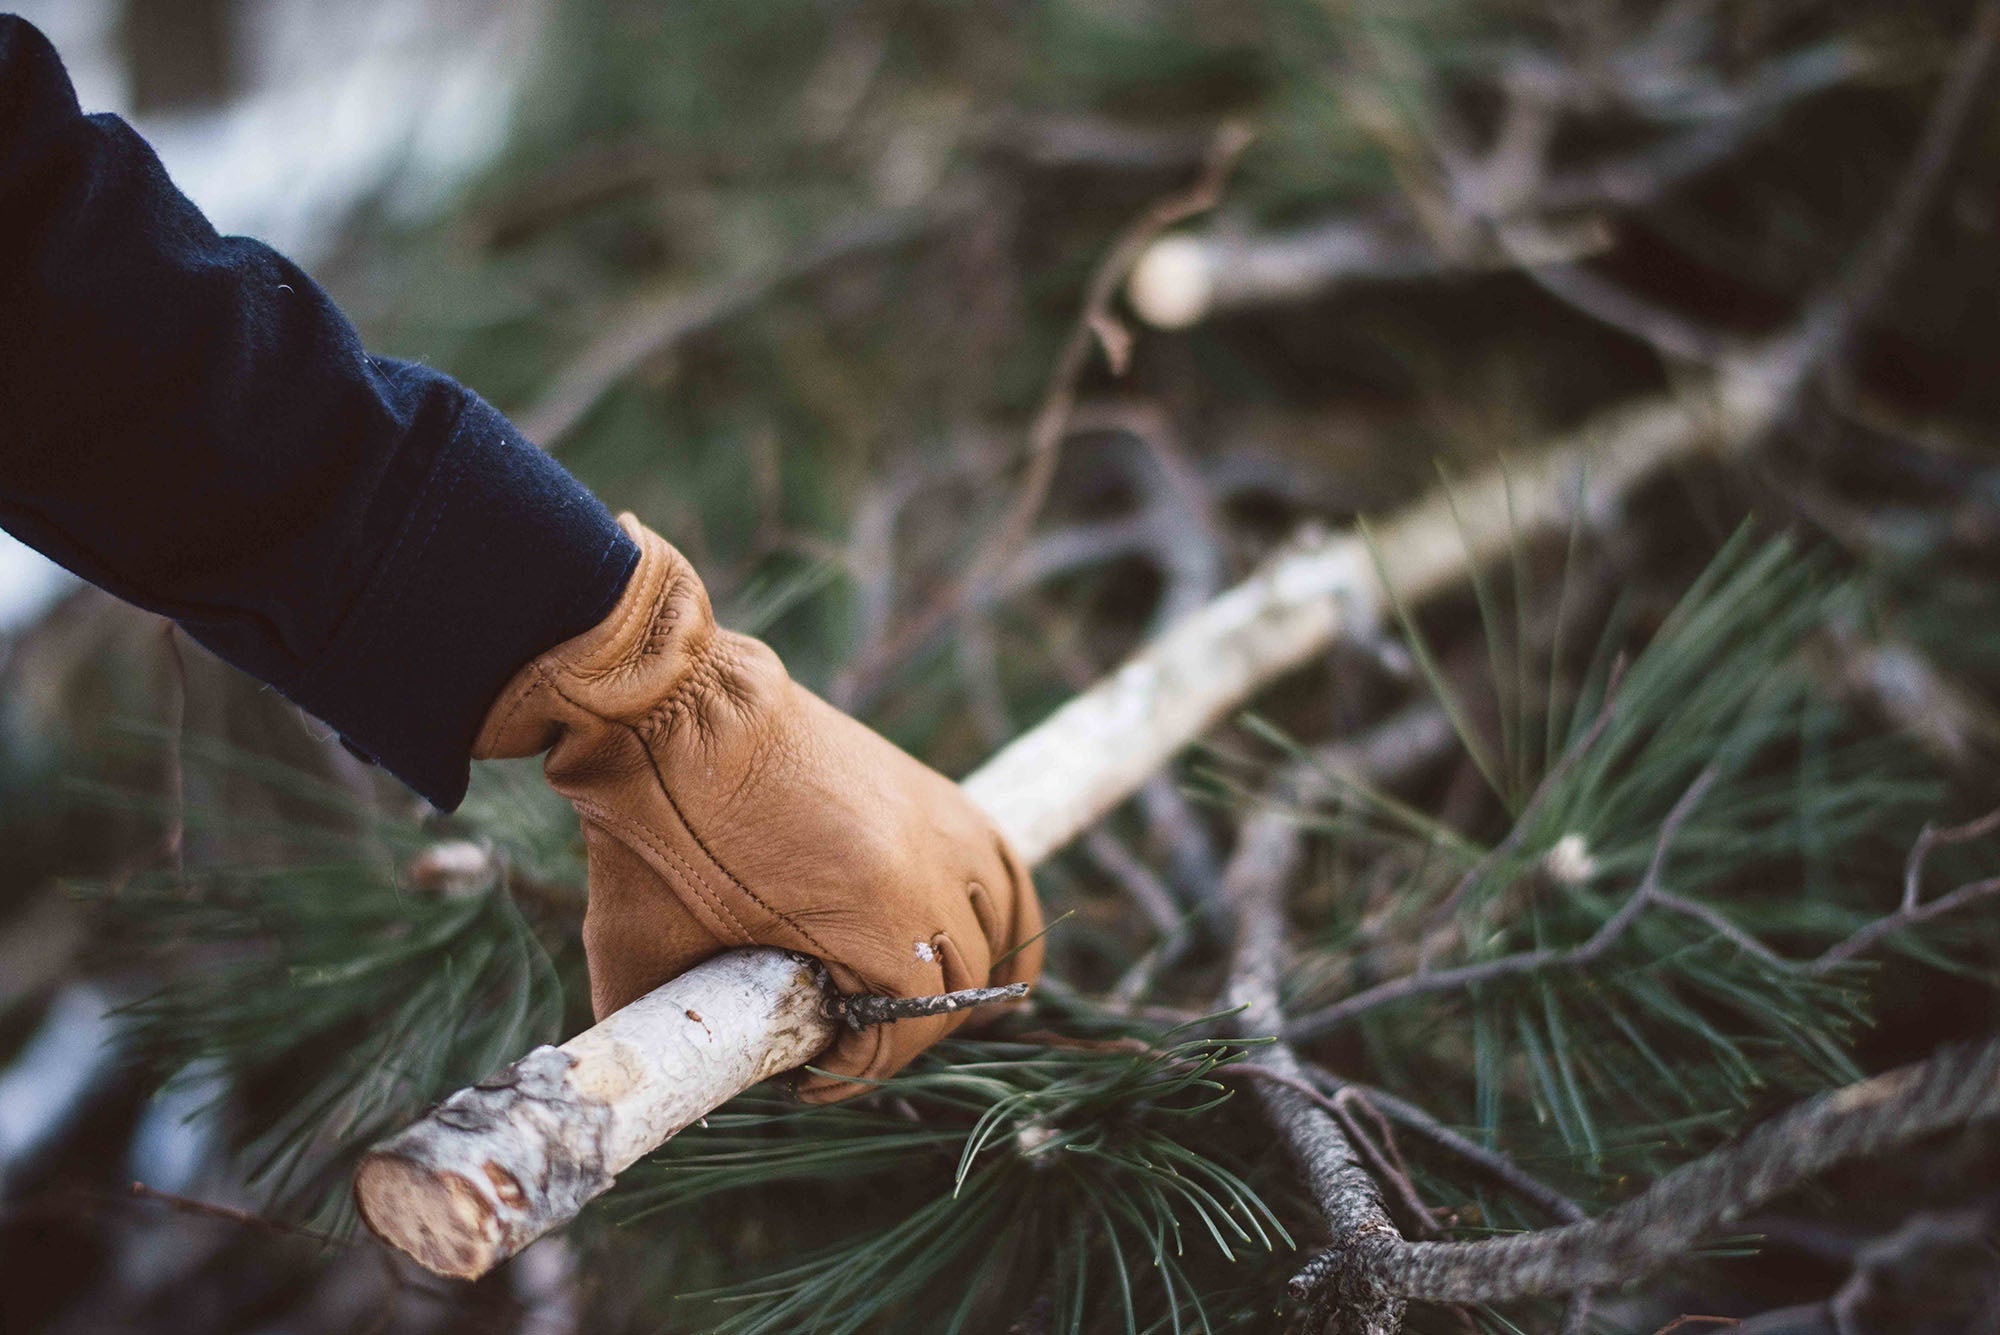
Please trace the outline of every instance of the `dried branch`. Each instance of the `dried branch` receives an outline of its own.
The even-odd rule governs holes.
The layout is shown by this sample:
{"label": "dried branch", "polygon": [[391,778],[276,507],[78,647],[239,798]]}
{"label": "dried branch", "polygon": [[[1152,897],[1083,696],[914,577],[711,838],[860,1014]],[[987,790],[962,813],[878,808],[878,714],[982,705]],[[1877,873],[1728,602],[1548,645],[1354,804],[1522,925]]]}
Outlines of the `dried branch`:
{"label": "dried branch", "polygon": [[1983,0],[1935,99],[1914,156],[1892,196],[1888,208],[1832,290],[1813,304],[1802,324],[1801,357],[1817,366],[1838,359],[1857,327],[1878,304],[1907,255],[1957,153],[1982,89],[1992,75],[1996,54],[2000,54],[2000,0]]}
{"label": "dried branch", "polygon": [[1027,538],[1047,498],[1080,385],[1094,351],[1101,348],[1115,371],[1123,372],[1132,338],[1111,312],[1117,290],[1148,245],[1165,230],[1214,206],[1252,136],[1246,126],[1230,122],[1216,132],[1200,176],[1191,186],[1149,206],[1116,239],[1087,282],[1083,303],[1060,352],[1029,428],[1026,469],[1013,501],[1000,522],[983,538],[961,578],[953,582],[894,636],[878,645],[850,670],[856,677],[869,677],[880,664],[900,661],[954,617],[968,600],[975,600],[1004,574]]}
{"label": "dried branch", "polygon": [[1589,1222],[1506,1238],[1467,1243],[1417,1243],[1377,1251],[1378,1281],[1410,1299],[1447,1302],[1491,1302],[1565,1293],[1627,1283],[1682,1258],[1706,1233],[1836,1167],[2000,1115],[2000,1039],[1955,1049],[1817,1097],[1764,1124],[1739,1141],[1664,1176],[1643,1194]]}
{"label": "dried branch", "polygon": [[[1724,161],[1772,124],[1780,111],[1854,73],[1860,62],[1845,49],[1776,58],[1734,87],[1703,86],[1708,69],[1687,50],[1672,51],[1657,39],[1638,45],[1607,80],[1522,56],[1506,74],[1510,112],[1488,158],[1477,162],[1461,147],[1471,136],[1442,122],[1429,155],[1449,179],[1410,208],[1392,208],[1267,234],[1179,234],[1159,240],[1135,266],[1129,292],[1136,311],[1155,328],[1184,328],[1227,310],[1312,299],[1352,281],[1395,281],[1466,270],[1519,268],[1557,295],[1683,356],[1707,361],[1722,352],[1714,337],[1667,312],[1645,309],[1635,299],[1576,266],[1611,243],[1603,225],[1577,213],[1656,202],[1676,186]],[[1560,112],[1611,95],[1666,124],[1697,113],[1697,123],[1632,153],[1553,172],[1547,168],[1548,146]]]}

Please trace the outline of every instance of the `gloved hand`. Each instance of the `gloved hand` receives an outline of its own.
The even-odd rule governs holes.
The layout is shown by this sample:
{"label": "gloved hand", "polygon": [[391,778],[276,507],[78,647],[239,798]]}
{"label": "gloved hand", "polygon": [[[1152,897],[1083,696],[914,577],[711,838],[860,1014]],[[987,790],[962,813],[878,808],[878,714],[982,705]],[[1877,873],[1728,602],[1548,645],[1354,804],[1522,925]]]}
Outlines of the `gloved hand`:
{"label": "gloved hand", "polygon": [[[628,514],[620,521],[642,553],[620,602],[598,626],[540,655],[516,674],[488,713],[473,754],[482,759],[548,752],[544,772],[580,814],[588,855],[589,902],[583,928],[595,1013],[602,1017],[725,948],[756,944],[786,948],[821,959],[843,993],[918,996],[1036,978],[1042,957],[1039,940],[994,967],[993,962],[1042,929],[1030,876],[991,821],[951,782],[795,683],[762,642],[718,628],[702,585],[683,556]],[[815,1064],[844,1075],[886,1078],[969,1017],[961,1011],[846,1032]],[[802,1097],[824,1102],[864,1091],[866,1086],[808,1075],[797,1086]]]}

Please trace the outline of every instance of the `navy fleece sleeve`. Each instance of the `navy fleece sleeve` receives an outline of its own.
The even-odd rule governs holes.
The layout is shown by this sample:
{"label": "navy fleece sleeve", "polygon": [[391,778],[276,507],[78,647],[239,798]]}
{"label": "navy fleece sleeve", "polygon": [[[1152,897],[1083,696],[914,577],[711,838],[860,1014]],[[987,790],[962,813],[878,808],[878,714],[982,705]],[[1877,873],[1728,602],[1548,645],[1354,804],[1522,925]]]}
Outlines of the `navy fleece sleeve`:
{"label": "navy fleece sleeve", "polygon": [[118,117],[82,115],[56,52],[25,20],[0,15],[0,525],[77,573],[128,600],[172,617],[219,655],[280,690],[441,808],[463,798],[471,744],[489,701],[524,661],[600,620],[620,593],[638,554],[594,496],[473,393],[428,368],[368,355],[339,311],[300,269],[258,242],[221,236],[171,183],[150,148]]}

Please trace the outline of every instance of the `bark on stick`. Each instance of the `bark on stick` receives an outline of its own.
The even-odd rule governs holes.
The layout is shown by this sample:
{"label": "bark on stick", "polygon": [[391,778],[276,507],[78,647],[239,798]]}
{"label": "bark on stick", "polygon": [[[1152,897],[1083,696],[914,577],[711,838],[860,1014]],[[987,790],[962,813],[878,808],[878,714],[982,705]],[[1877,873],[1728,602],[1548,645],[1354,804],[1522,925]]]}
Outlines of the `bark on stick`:
{"label": "bark on stick", "polygon": [[[1108,677],[992,757],[964,785],[1031,865],[1043,860],[1131,794],[1183,748],[1272,680],[1309,660],[1342,635],[1374,633],[1386,583],[1408,602],[1440,592],[1506,550],[1514,535],[1559,530],[1578,512],[1603,513],[1638,479],[1705,446],[1733,447],[1760,434],[1788,396],[1798,357],[1781,344],[1719,379],[1717,393],[1661,400],[1615,413],[1513,469],[1474,476],[1376,527],[1371,537],[1307,534],[1271,559],[1260,572],[1184,619]],[[579,1212],[619,1171],[752,1084],[807,1063],[831,1042],[834,1032],[819,970],[779,951],[740,949],[705,963],[557,1048],[540,1048],[493,1079],[452,1096],[416,1124],[372,1149],[357,1171],[356,1191],[363,1217],[378,1235],[438,1274],[473,1279]]]}
{"label": "bark on stick", "polygon": [[824,1007],[824,974],[816,963],[774,948],[730,950],[647,995],[559,1047],[540,1047],[491,1079],[452,1095],[416,1124],[372,1149],[357,1168],[355,1191],[363,1217],[376,1234],[439,1275],[472,1280],[575,1215],[623,1170],[740,1090],[808,1062],[833,1040],[837,1024]]}

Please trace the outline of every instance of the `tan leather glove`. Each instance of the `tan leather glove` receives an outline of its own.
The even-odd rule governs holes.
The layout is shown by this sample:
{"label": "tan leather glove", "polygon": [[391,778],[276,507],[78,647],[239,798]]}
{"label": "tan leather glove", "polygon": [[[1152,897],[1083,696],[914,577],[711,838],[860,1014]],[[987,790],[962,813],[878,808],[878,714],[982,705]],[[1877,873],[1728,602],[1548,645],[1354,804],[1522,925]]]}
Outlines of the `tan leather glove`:
{"label": "tan leather glove", "polygon": [[[1042,957],[1039,940],[994,967],[993,962],[1042,929],[1029,874],[995,827],[956,785],[793,682],[771,650],[759,641],[718,628],[702,585],[684,557],[628,514],[620,521],[642,554],[618,606],[597,627],[544,653],[517,673],[491,708],[473,752],[480,759],[547,753],[546,777],[578,810],[587,845],[589,901],[583,928],[595,1012],[600,1018],[725,948],[757,944],[786,948],[820,958],[842,991],[911,997],[1036,978]],[[961,1012],[846,1032],[816,1064],[844,1075],[886,1078],[969,1017]],[[824,1102],[864,1091],[866,1086],[808,1075],[798,1083],[801,1096]]]}

